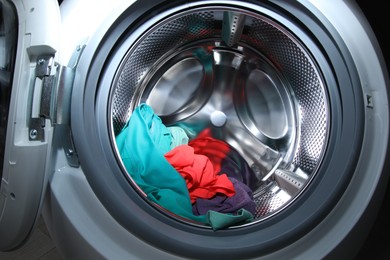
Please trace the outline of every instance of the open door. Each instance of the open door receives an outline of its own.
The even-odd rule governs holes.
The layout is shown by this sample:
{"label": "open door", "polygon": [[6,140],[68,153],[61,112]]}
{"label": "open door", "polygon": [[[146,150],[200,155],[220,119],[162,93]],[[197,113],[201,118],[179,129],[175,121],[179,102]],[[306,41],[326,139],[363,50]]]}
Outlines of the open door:
{"label": "open door", "polygon": [[0,172],[1,176],[0,191],[0,251],[9,251],[21,246],[28,238],[40,213],[40,209],[49,177],[51,161],[50,157],[52,142],[53,124],[53,108],[52,104],[55,90],[58,83],[55,59],[56,49],[59,41],[58,30],[60,23],[59,7],[57,1],[24,1],[0,0],[0,144]]}

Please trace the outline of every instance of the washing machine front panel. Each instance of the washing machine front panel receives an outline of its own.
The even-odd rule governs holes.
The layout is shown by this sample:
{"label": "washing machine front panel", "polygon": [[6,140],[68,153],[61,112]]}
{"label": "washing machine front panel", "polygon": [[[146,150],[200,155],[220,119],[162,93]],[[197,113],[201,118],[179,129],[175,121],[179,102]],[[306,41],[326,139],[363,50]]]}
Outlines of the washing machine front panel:
{"label": "washing machine front panel", "polygon": [[[4,251],[16,248],[28,239],[45,196],[44,217],[53,239],[63,254],[70,258],[100,257],[105,258],[192,258],[199,259],[223,257],[227,259],[248,258],[324,258],[340,245],[353,229],[360,227],[357,219],[366,215],[375,191],[388,176],[382,172],[387,150],[389,127],[387,81],[379,53],[359,20],[363,17],[352,2],[336,2],[296,1],[165,1],[161,0],[117,1],[121,5],[108,7],[102,23],[90,22],[86,42],[76,37],[67,44],[64,40],[59,48],[56,26],[60,17],[56,1],[14,1],[0,0],[16,10],[18,22],[18,41],[4,153],[1,188],[0,249]],[[205,130],[233,146],[257,174],[252,187],[258,202],[253,221],[216,230],[207,225],[176,214],[152,201],[122,162],[116,137],[141,103],[150,105],[167,125],[180,125],[191,129],[195,136]],[[65,0],[62,8],[70,13],[62,22],[69,39],[74,36],[71,31],[86,28],[77,24],[77,11],[83,13],[90,2]],[[75,54],[63,56],[69,67],[56,64],[58,49]],[[142,149],[142,139],[135,139],[136,147]],[[357,36],[349,34],[352,26]],[[349,20],[348,27],[340,18]],[[354,248],[343,248],[352,253]]]}
{"label": "washing machine front panel", "polygon": [[[2,165],[0,201],[0,250],[4,251],[15,249],[25,242],[33,228],[41,207],[50,172],[53,123],[51,111],[52,92],[54,88],[56,75],[55,57],[59,39],[58,32],[60,21],[58,3],[54,1],[15,1],[1,0],[1,7],[1,53],[1,84],[2,94],[1,98],[2,118],[1,134],[2,144]],[[9,103],[9,112],[4,106]]]}
{"label": "washing machine front panel", "polygon": [[[364,39],[371,58],[369,68],[363,60],[360,46],[354,45],[355,40],[337,18],[342,13],[335,10],[332,4],[315,5],[312,1],[291,2],[269,1],[260,3],[255,1],[145,1],[132,4],[116,17],[110,17],[111,22],[92,38],[80,60],[79,74],[75,77],[75,84],[85,88],[75,88],[72,103],[72,128],[76,147],[84,173],[93,191],[110,214],[126,231],[154,247],[177,256],[200,258],[223,256],[228,259],[238,257],[252,258],[275,254],[294,257],[301,255],[317,257],[316,250],[324,256],[341,243],[344,236],[338,236],[335,227],[341,225],[345,236],[355,225],[344,220],[357,211],[362,215],[369,202],[361,197],[360,189],[365,192],[380,185],[382,167],[387,151],[386,142],[375,138],[375,131],[388,133],[388,112],[385,106],[372,106],[370,99],[377,92],[362,82],[374,80],[363,71],[376,72],[382,83],[375,85],[386,95],[387,79],[381,64],[380,56],[358,20],[361,14],[352,3],[342,4],[343,14]],[[150,104],[166,123],[213,129],[217,136],[231,142],[250,161],[257,155],[261,155],[261,145],[267,146],[268,151],[276,150],[283,153],[282,160],[263,159],[272,157],[270,152],[259,161],[259,183],[276,183],[283,192],[293,194],[293,198],[271,210],[260,211],[254,221],[215,232],[209,227],[178,216],[152,203],[122,163],[115,138],[140,103]],[[259,208],[271,209],[278,193],[273,193],[275,186],[255,186],[255,191],[265,204],[258,203]],[[264,105],[273,109],[278,120],[260,124],[270,118],[260,116],[265,109]],[[253,80],[240,88],[243,79],[237,71],[241,64],[245,68],[244,75]],[[375,167],[376,177],[363,173],[370,167]],[[236,111],[229,115],[223,104],[230,104]],[[381,104],[388,103],[385,95],[374,98]],[[224,24],[230,24],[231,32],[226,37]],[[228,115],[225,119],[212,112],[218,111]],[[381,152],[371,146],[374,139]],[[267,89],[262,89],[256,82],[262,82]],[[233,127],[231,117],[237,118]],[[294,245],[303,250],[294,251]],[[236,136],[241,129],[245,134]],[[359,200],[367,204],[359,206]],[[208,88],[201,84],[211,83]]]}

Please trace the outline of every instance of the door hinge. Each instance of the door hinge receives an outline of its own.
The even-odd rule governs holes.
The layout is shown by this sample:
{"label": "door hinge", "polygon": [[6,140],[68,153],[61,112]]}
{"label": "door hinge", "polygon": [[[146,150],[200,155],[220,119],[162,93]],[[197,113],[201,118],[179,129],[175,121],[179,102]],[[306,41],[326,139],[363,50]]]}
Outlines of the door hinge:
{"label": "door hinge", "polygon": [[45,138],[45,133],[44,129],[46,125],[46,119],[50,118],[50,106],[52,90],[53,86],[55,83],[55,76],[51,74],[54,63],[54,55],[42,55],[37,58],[34,79],[33,77],[32,84],[33,84],[31,106],[31,116],[29,122],[29,141],[43,141]]}
{"label": "door hinge", "polygon": [[58,132],[64,133],[63,145],[68,161],[71,166],[78,166],[78,157],[74,147],[70,124],[70,105],[75,72],[80,56],[85,46],[78,46],[71,59],[68,66],[62,66],[54,61],[54,55],[42,55],[37,58],[34,77],[32,80],[33,90],[31,105],[31,116],[29,122],[29,141],[45,141],[45,128],[50,121],[50,127],[57,127],[62,129]]}
{"label": "door hinge", "polygon": [[73,85],[74,75],[74,69],[67,67],[59,65],[61,64],[54,63],[52,54],[43,56],[39,56],[36,63],[35,73],[35,77],[33,80],[33,92],[31,104],[31,115],[29,125],[29,141],[45,141],[45,129],[47,120],[49,120],[52,126],[59,125],[57,124],[69,125],[70,113],[70,105],[71,93]]}

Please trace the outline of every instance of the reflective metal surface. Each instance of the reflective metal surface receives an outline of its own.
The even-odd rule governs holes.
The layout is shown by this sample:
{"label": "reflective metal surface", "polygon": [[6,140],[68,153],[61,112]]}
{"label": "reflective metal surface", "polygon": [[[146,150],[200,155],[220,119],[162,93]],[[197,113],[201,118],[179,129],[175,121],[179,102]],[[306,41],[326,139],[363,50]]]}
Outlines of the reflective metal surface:
{"label": "reflective metal surface", "polygon": [[314,176],[325,152],[330,118],[326,90],[314,61],[304,46],[283,26],[256,13],[237,8],[212,6],[211,7],[195,9],[168,17],[148,30],[130,48],[119,69],[113,84],[112,105],[111,109],[114,135],[120,131],[131,115],[131,111],[142,102],[150,104],[166,125],[177,125],[185,129],[190,138],[194,138],[197,134],[206,129],[216,138],[225,141],[243,157],[254,172],[256,181],[251,186],[254,192],[257,209],[255,221],[261,220],[273,215],[287,206],[307,187]]}

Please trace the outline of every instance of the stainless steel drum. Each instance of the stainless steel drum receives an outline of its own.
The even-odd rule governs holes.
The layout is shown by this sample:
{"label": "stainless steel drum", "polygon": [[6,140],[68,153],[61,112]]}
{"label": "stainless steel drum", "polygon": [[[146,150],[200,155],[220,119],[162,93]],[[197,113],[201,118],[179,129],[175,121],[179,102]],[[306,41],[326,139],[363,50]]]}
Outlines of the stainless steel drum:
{"label": "stainless steel drum", "polygon": [[266,16],[242,8],[209,6],[172,14],[147,28],[142,27],[143,31],[129,48],[120,65],[113,81],[111,110],[113,136],[117,135],[129,119],[133,109],[141,103],[148,103],[167,125],[181,125],[192,138],[206,128],[212,131],[212,136],[225,141],[238,151],[256,174],[256,182],[250,185],[253,189],[257,207],[255,222],[271,216],[284,208],[303,192],[311,180],[315,177],[327,144],[328,130],[330,124],[329,103],[327,96],[327,86],[322,79],[321,72],[307,47],[288,29],[278,22]]}

